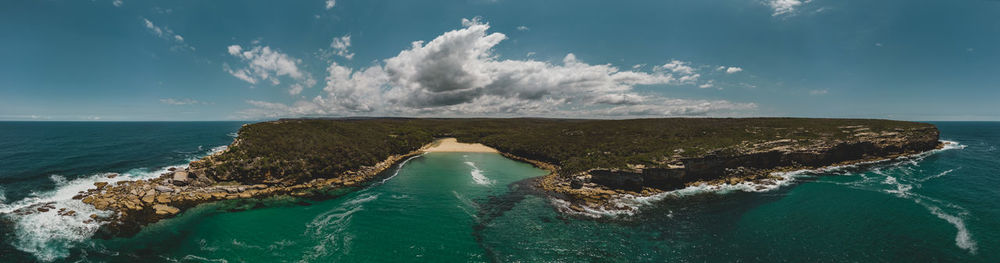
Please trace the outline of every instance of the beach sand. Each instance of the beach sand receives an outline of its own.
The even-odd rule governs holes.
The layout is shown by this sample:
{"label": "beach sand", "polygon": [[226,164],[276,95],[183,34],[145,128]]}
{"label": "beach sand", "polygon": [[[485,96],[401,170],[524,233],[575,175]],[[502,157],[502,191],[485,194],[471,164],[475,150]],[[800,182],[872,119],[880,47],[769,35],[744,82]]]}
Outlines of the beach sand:
{"label": "beach sand", "polygon": [[421,151],[428,152],[489,152],[494,153],[498,152],[497,150],[479,143],[469,144],[471,143],[460,143],[454,138],[442,138],[424,147]]}

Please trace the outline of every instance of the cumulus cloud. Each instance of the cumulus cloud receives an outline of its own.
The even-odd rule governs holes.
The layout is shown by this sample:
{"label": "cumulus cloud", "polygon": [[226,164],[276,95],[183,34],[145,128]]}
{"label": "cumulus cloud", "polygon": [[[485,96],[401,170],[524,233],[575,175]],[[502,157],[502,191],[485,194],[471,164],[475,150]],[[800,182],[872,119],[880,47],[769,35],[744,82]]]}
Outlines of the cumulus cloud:
{"label": "cumulus cloud", "polygon": [[694,85],[700,76],[690,62],[674,60],[645,72],[622,70],[609,64],[589,64],[580,60],[572,53],[565,55],[560,63],[532,60],[502,59],[493,52],[494,47],[507,38],[503,33],[488,33],[489,25],[476,19],[462,19],[463,28],[447,32],[429,41],[416,41],[395,56],[378,62],[366,68],[355,69],[332,62],[328,68],[325,86],[322,94],[309,100],[301,100],[289,105],[263,101],[248,101],[254,108],[241,112],[246,117],[335,116],[351,115],[456,116],[514,115],[579,117],[600,116],[668,116],[707,115],[715,113],[751,110],[757,106],[751,103],[737,103],[720,100],[696,100],[674,99],[636,91],[634,87],[641,85]]}
{"label": "cumulus cloud", "polygon": [[207,103],[200,101],[188,98],[177,99],[171,98],[166,98],[164,99],[160,99],[159,101],[164,104],[171,105],[188,105],[203,104],[207,104]]}
{"label": "cumulus cloud", "polygon": [[330,10],[328,9],[332,9],[335,6],[336,2],[335,0],[326,0],[325,3],[325,9]]}
{"label": "cumulus cloud", "polygon": [[123,0],[113,0],[112,3],[115,7],[119,7],[123,5]]}
{"label": "cumulus cloud", "polygon": [[241,62],[247,65],[241,68],[233,68],[226,64],[224,66],[224,70],[235,77],[252,84],[256,84],[262,81],[270,82],[273,85],[280,85],[282,78],[290,79],[294,82],[289,85],[289,94],[293,95],[297,95],[302,92],[304,88],[313,87],[316,83],[315,79],[307,72],[300,69],[301,60],[292,57],[266,46],[255,46],[245,49],[239,45],[231,45],[227,47],[227,52],[231,55],[239,58]]}
{"label": "cumulus cloud", "polygon": [[164,26],[158,26],[148,19],[142,18],[144,27],[148,30],[154,35],[159,38],[173,42],[173,47],[172,45],[171,50],[195,50],[195,48],[185,43],[184,38],[180,35],[175,33],[170,29]]}
{"label": "cumulus cloud", "polygon": [[522,25],[515,28],[519,31],[529,31],[530,29],[529,27]]}
{"label": "cumulus cloud", "polygon": [[731,74],[743,71],[743,69],[739,67],[729,67],[724,71],[728,74]]}
{"label": "cumulus cloud", "polygon": [[330,47],[335,55],[343,57],[349,60],[353,58],[354,54],[349,51],[349,47],[351,46],[351,35],[345,35],[343,36],[334,38],[330,45]]}
{"label": "cumulus cloud", "polygon": [[772,16],[779,16],[793,13],[801,6],[806,3],[808,3],[812,0],[769,0],[767,3],[769,7],[773,10]]}

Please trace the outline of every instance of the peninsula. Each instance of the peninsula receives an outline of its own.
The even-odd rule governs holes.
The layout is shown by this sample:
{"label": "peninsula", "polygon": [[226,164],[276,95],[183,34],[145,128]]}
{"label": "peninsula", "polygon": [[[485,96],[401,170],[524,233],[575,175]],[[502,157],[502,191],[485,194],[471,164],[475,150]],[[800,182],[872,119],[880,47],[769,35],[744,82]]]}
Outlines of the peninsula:
{"label": "peninsula", "polygon": [[369,119],[287,119],[243,125],[235,140],[226,150],[190,163],[188,168],[168,172],[158,178],[139,181],[121,181],[114,184],[97,183],[94,188],[75,197],[108,213],[91,215],[95,223],[101,223],[104,236],[127,236],[138,232],[142,226],[172,216],[199,204],[221,200],[270,197],[281,195],[299,196],[322,195],[331,189],[361,186],[398,162],[427,151],[460,151],[498,152],[510,158],[531,163],[551,173],[536,180],[537,186],[554,196],[570,202],[573,209],[616,209],[607,201],[623,195],[646,196],[695,184],[733,184],[750,180],[769,180],[776,171],[806,169],[884,159],[923,152],[940,147],[938,130],[931,124],[885,120],[851,119],[753,118],[742,119],[702,118],[635,119],[629,120],[533,119],[430,119],[373,118]]}

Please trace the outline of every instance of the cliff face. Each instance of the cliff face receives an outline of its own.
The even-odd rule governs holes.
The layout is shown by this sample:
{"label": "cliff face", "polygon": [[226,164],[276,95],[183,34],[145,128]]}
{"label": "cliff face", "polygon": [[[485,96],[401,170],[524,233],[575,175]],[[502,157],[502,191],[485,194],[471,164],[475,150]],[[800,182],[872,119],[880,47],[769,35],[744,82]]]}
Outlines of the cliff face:
{"label": "cliff face", "polygon": [[682,188],[693,183],[729,183],[767,178],[771,172],[792,169],[809,169],[842,164],[885,159],[932,150],[940,146],[938,129],[932,126],[897,129],[876,133],[865,127],[848,126],[841,127],[848,136],[844,139],[817,138],[806,141],[778,139],[756,144],[745,144],[721,151],[713,152],[698,157],[680,158],[673,163],[660,167],[637,167],[630,169],[606,169],[598,168],[568,176],[556,176],[554,184],[549,186],[550,190],[566,194],[571,198],[593,206],[600,206],[608,191],[636,194],[648,193]]}

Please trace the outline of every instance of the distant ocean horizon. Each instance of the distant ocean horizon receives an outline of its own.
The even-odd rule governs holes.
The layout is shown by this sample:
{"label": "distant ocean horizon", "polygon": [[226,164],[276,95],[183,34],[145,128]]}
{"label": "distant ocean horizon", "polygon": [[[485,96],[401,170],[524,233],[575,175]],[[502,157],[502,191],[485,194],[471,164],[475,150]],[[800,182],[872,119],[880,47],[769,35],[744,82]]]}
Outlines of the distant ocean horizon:
{"label": "distant ocean horizon", "polygon": [[[543,175],[545,171],[490,153],[430,153],[409,159],[367,187],[319,199],[280,198],[229,201],[199,206],[176,218],[153,224],[133,238],[93,239],[97,225],[83,223],[95,209],[70,198],[95,182],[152,178],[171,167],[180,167],[229,145],[244,121],[160,122],[88,122],[0,121],[0,262],[264,262],[287,261],[390,262],[407,261],[460,262],[556,261],[589,262],[737,261],[756,262],[787,261],[899,261],[1000,262],[1000,168],[1000,122],[931,122],[941,129],[941,139],[956,143],[951,147],[910,158],[853,167],[793,174],[789,183],[767,191],[754,192],[739,188],[684,189],[650,199],[626,200],[640,208],[634,215],[564,214],[556,211],[562,203],[531,191],[526,180]],[[9,213],[19,208],[48,201],[80,212],[74,217],[48,213],[20,216]],[[106,178],[109,173],[122,174],[115,178]]]}

